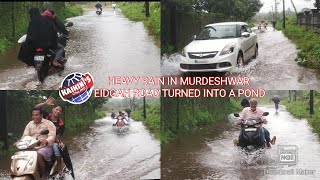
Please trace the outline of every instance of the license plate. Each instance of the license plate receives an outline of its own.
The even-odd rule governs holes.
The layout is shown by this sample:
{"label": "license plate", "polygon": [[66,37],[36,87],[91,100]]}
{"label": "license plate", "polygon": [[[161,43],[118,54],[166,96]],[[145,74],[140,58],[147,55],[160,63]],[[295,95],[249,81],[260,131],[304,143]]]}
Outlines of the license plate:
{"label": "license plate", "polygon": [[258,129],[256,128],[249,128],[245,129],[245,131],[256,131]]}
{"label": "license plate", "polygon": [[195,60],[195,63],[207,63],[209,61],[207,60]]}
{"label": "license plate", "polygon": [[34,60],[37,61],[44,61],[44,56],[34,56]]}

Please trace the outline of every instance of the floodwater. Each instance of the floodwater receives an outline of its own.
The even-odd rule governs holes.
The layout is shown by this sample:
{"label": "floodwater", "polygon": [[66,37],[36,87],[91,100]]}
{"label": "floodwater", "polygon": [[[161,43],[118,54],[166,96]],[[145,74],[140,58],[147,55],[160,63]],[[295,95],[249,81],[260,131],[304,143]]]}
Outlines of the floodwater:
{"label": "floodwater", "polygon": [[[66,47],[68,61],[65,68],[62,72],[48,76],[42,84],[38,85],[37,76],[35,70],[31,67],[27,67],[21,62],[17,58],[20,46],[16,45],[0,57],[0,85],[1,89],[58,89],[63,78],[67,75],[74,72],[84,73],[88,72],[92,74],[95,81],[94,86],[100,88],[132,88],[141,87],[141,84],[123,85],[117,85],[109,84],[109,77],[116,76],[160,76],[160,48],[156,46],[154,40],[148,34],[142,22],[133,22],[128,20],[120,11],[106,8],[100,16],[95,13],[95,9],[86,9],[84,15],[67,19],[74,23],[70,29],[70,37]],[[158,88],[159,86],[148,85],[147,88]]]}
{"label": "floodwater", "polygon": [[[320,73],[316,70],[299,66],[295,60],[298,50],[294,44],[287,38],[283,35],[282,31],[275,30],[271,27],[268,27],[267,31],[261,32],[256,29],[252,30],[257,34],[259,47],[259,54],[257,58],[251,60],[248,64],[241,68],[237,68],[225,75],[230,76],[245,76],[250,77],[250,86],[246,86],[244,87],[261,88],[270,90],[311,89],[316,89],[320,87]],[[184,76],[180,69],[179,70],[180,55],[177,53],[170,55],[164,55],[161,60],[161,73],[165,76]],[[196,73],[197,76],[221,76],[219,73]]]}
{"label": "floodwater", "polygon": [[[76,179],[80,180],[93,179],[121,179],[125,180],[138,179],[160,179],[160,142],[151,135],[141,122],[131,121],[130,127],[128,131],[122,134],[118,134],[113,130],[112,125],[115,121],[108,116],[102,119],[96,120],[94,124],[86,131],[73,137],[65,137],[64,142],[68,147],[73,164]],[[0,179],[9,179],[10,165],[10,156],[1,159],[0,168]]]}
{"label": "floodwater", "polygon": [[[276,114],[273,106],[266,105],[259,108],[270,113],[267,119],[269,123],[263,126],[267,128],[272,136],[277,136],[276,144],[270,149],[266,149],[265,153],[260,156],[255,160],[248,160],[238,148],[234,147],[232,140],[238,137],[240,129],[234,126],[236,118],[231,115],[223,121],[213,126],[203,128],[200,132],[181,137],[163,147],[161,153],[161,179],[239,179],[243,180],[252,179],[270,179],[274,180],[281,179],[320,179],[320,142],[318,136],[313,132],[305,119],[296,119],[287,112],[284,106],[280,106],[279,112]],[[280,159],[278,151],[280,147],[288,146],[289,145],[297,148],[297,163],[294,165],[279,164],[278,160]]]}

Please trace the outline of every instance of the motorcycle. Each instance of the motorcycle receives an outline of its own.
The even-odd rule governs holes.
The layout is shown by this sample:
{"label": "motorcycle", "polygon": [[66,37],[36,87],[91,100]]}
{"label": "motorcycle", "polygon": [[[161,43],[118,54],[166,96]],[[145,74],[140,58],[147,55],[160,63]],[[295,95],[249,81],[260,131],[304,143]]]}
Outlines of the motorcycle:
{"label": "motorcycle", "polygon": [[102,13],[102,10],[100,8],[96,10],[96,14],[99,15],[103,14]]}
{"label": "motorcycle", "polygon": [[115,113],[111,113],[111,118],[114,119],[116,115]]}
{"label": "motorcycle", "polygon": [[258,26],[258,30],[261,32],[265,32],[267,29],[267,25],[265,24],[259,24]]}
{"label": "motorcycle", "polygon": [[113,130],[117,132],[117,133],[121,133],[126,132],[129,128],[129,123],[125,121],[126,119],[122,117],[118,116],[117,121],[118,122],[113,125]]}
{"label": "motorcycle", "polygon": [[[43,147],[38,139],[42,135],[47,135],[49,132],[49,130],[43,130],[37,138],[29,136],[22,137],[19,141],[13,134],[9,133],[8,136],[14,138],[18,140],[15,146],[16,146],[17,150],[11,158],[12,159],[11,164],[11,175],[12,179],[40,179],[40,173],[37,161],[38,156],[37,155],[37,150]],[[57,171],[56,172],[57,166],[57,161],[52,157],[52,161],[46,164],[47,172],[49,172],[48,179],[65,179],[66,175],[69,174],[74,178],[73,171],[69,171],[62,159],[62,165],[63,169],[62,171],[62,175],[59,175]]]}
{"label": "motorcycle", "polygon": [[[59,67],[54,66],[53,67],[52,62],[55,56],[55,51],[50,49],[37,48],[33,49],[30,49],[31,52],[32,50],[34,55],[33,58],[33,62],[31,62],[18,58],[30,66],[34,66],[35,69],[39,80],[41,84],[47,76],[61,71],[63,70],[67,61],[65,52],[64,50],[63,56],[63,60],[62,60],[58,62],[62,65]],[[58,38],[58,43],[64,46],[65,48],[67,39],[69,39],[67,35],[57,32]],[[20,51],[24,48],[28,48],[25,42],[26,42],[27,35],[25,33],[18,41],[19,44],[21,44],[21,48]],[[64,26],[69,27],[73,26],[73,23],[69,22]]]}
{"label": "motorcycle", "polygon": [[[261,128],[263,127],[256,127],[256,125],[261,124],[260,118],[247,118],[249,119],[241,120],[241,129],[239,142],[239,146],[247,152],[252,152],[256,150],[262,149],[266,147],[266,142],[261,137]],[[267,116],[270,114],[267,112],[265,112],[264,111],[263,116]],[[235,118],[236,117],[240,117],[238,113],[234,113]]]}

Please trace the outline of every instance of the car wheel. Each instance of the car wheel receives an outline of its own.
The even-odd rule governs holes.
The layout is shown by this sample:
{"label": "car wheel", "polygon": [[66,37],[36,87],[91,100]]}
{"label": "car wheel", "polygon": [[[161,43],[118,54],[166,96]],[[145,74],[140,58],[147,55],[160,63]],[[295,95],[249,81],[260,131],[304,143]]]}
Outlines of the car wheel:
{"label": "car wheel", "polygon": [[258,45],[256,45],[254,57],[253,55],[253,58],[257,58],[258,54]]}
{"label": "car wheel", "polygon": [[243,56],[241,52],[239,52],[237,59],[237,67],[240,68],[244,66],[244,61]]}

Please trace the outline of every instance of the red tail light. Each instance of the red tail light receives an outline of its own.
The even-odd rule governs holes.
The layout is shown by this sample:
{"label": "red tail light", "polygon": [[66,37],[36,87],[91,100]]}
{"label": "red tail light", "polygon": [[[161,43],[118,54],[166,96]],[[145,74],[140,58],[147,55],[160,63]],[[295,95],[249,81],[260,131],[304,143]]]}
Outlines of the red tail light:
{"label": "red tail light", "polygon": [[38,48],[37,47],[36,52],[42,52],[44,50],[42,48]]}

